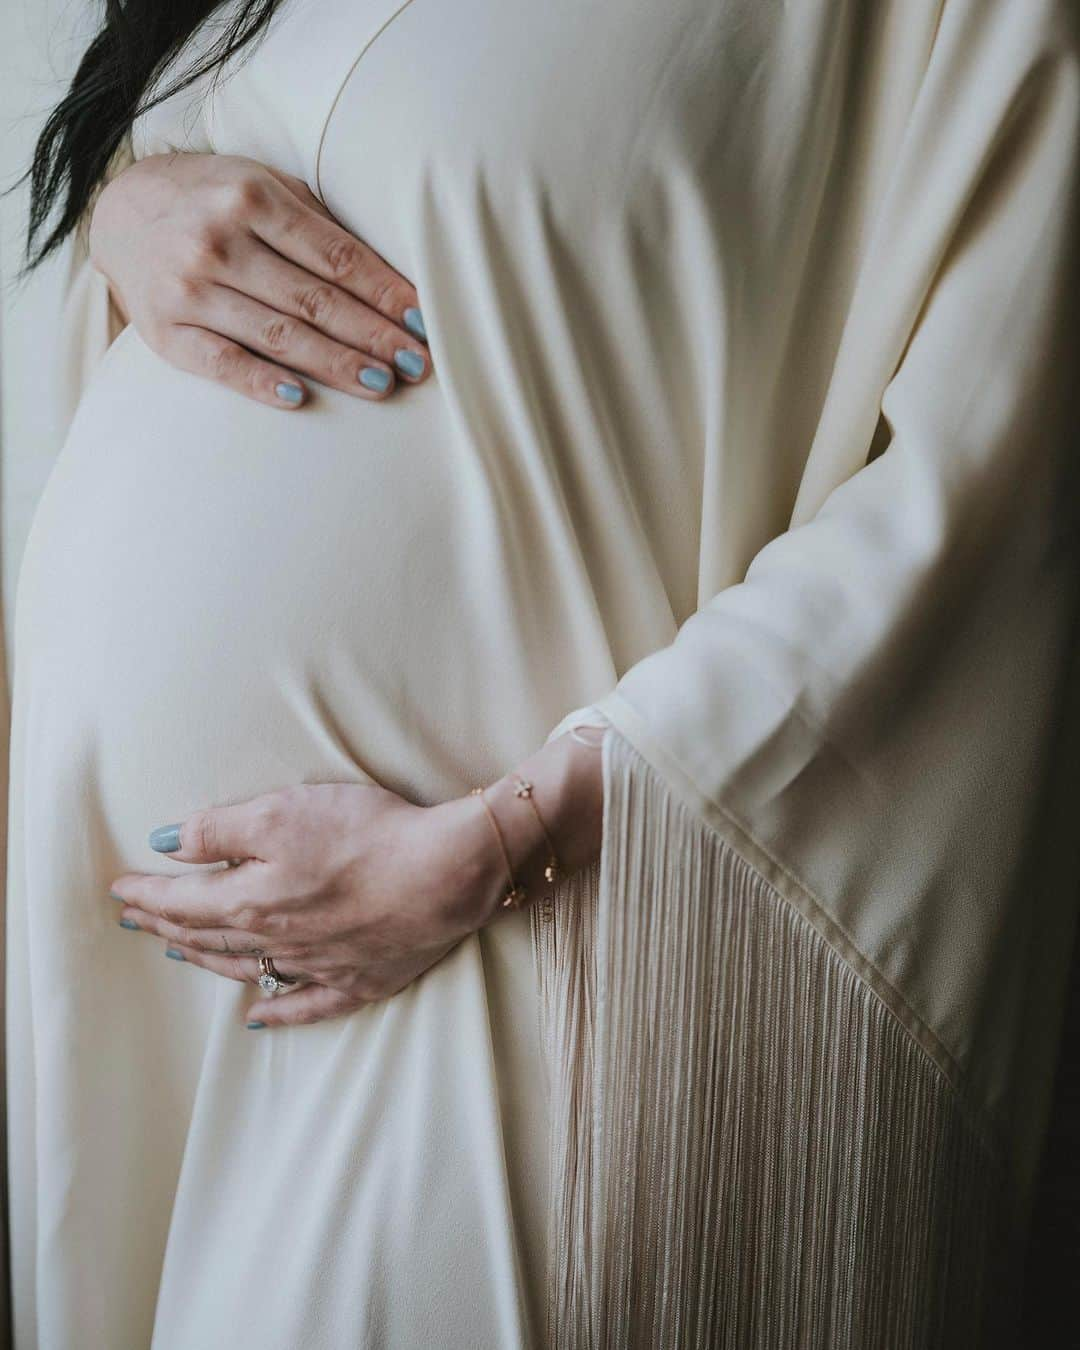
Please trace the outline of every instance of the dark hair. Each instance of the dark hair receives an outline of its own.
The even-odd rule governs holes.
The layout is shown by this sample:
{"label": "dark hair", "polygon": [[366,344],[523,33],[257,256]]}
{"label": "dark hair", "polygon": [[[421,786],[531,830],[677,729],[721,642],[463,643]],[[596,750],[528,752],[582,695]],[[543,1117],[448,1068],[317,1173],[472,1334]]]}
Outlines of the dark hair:
{"label": "dark hair", "polygon": [[[281,0],[237,0],[234,14],[201,57],[158,90],[153,86],[205,19],[223,6],[223,0],[105,0],[104,23],[81,59],[66,95],[49,115],[38,138],[30,165],[12,187],[30,178],[30,199],[23,276],[33,270],[76,228],[112,158],[138,115],[220,66],[266,28]],[[58,202],[61,206],[55,223],[46,234],[44,229]]]}

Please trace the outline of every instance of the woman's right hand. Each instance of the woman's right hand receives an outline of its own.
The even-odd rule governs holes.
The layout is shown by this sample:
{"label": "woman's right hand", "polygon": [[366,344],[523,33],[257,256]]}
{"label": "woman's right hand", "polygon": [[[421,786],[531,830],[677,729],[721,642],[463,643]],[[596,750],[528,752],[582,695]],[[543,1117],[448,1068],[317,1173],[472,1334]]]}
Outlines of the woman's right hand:
{"label": "woman's right hand", "polygon": [[105,276],[126,317],[150,347],[175,366],[218,381],[251,398],[285,410],[303,406],[310,395],[298,371],[332,387],[365,398],[383,398],[392,390],[398,376],[416,384],[430,373],[431,363],[415,288],[372,249],[342,228],[302,180],[244,157],[194,153],[147,156],[122,171],[101,191],[91,218],[89,240],[91,263]]}

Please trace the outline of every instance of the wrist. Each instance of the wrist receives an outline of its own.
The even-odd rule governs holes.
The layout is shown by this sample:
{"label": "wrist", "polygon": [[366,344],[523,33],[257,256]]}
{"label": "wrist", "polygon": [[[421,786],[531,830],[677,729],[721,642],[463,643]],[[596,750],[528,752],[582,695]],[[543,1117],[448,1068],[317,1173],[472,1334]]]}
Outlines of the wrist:
{"label": "wrist", "polygon": [[120,329],[130,324],[130,317],[114,284],[106,278],[107,282],[109,304],[115,319],[115,327]]}
{"label": "wrist", "polygon": [[470,793],[426,808],[442,826],[433,833],[442,840],[437,846],[438,867],[444,881],[439,890],[444,921],[461,935],[475,931],[497,916],[508,886],[506,864],[487,813],[479,799]]}
{"label": "wrist", "polygon": [[[566,733],[545,745],[487,788],[484,793],[497,819],[513,865],[515,880],[526,887],[532,899],[552,891],[545,872],[552,860],[557,862],[559,875],[566,876],[590,864],[600,854],[603,811],[602,759],[598,745],[584,745]],[[532,786],[529,798],[518,794],[518,783],[523,780]]]}
{"label": "wrist", "polygon": [[[471,793],[432,809],[452,812],[457,884],[448,888],[447,908],[471,931],[499,915],[512,882],[525,889],[527,905],[549,898],[553,886],[545,874],[554,854],[560,878],[586,867],[599,856],[602,838],[603,806],[602,760],[599,744],[582,744],[567,733],[550,742],[483,789],[482,799]],[[517,793],[519,779],[532,784],[532,802]]]}

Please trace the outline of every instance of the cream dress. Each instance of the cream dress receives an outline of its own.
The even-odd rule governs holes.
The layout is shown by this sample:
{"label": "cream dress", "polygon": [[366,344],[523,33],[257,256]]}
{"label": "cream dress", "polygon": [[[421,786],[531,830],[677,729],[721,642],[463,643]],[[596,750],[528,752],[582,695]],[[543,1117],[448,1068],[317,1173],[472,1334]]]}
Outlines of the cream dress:
{"label": "cream dress", "polygon": [[[263,41],[211,88],[204,82],[140,118],[135,154],[177,147],[251,156],[306,179],[337,217],[417,285],[436,374],[378,404],[323,389],[301,415],[266,409],[166,364],[129,327],[95,368],[33,524],[17,599],[10,881],[10,1095],[16,1350],[233,1350],[237,1347],[510,1349],[554,1341],[567,1346],[891,1347],[963,1344],[988,1296],[993,1205],[1004,1195],[1009,1240],[1021,1232],[1053,1067],[1077,873],[1059,811],[1045,811],[1054,863],[1015,888],[1032,792],[1059,779],[1052,726],[1072,563],[1042,550],[1057,470],[1039,380],[1065,265],[1063,204],[1075,175],[1076,66],[1057,4],[716,0],[286,0]],[[498,776],[591,705],[608,717],[604,856],[542,926],[534,914],[504,915],[392,1000],[319,1026],[247,1032],[248,988],[163,959],[162,943],[119,929],[106,883],[122,870],[184,871],[146,845],[152,827],[294,782],[373,781],[431,803]]]}

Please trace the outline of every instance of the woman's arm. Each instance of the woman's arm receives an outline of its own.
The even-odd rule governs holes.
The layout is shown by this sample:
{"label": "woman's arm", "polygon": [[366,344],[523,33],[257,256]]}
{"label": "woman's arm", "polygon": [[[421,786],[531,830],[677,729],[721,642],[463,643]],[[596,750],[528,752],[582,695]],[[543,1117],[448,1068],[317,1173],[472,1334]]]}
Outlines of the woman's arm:
{"label": "woman's arm", "polygon": [[163,937],[168,956],[250,984],[259,978],[258,953],[269,954],[281,976],[302,983],[294,991],[261,999],[246,1010],[250,1029],[323,1020],[391,996],[435,964],[466,936],[502,915],[510,877],[526,891],[525,903],[535,903],[551,891],[543,873],[550,856],[547,839],[529,802],[516,795],[517,778],[527,779],[564,874],[576,871],[599,854],[603,791],[599,748],[565,735],[550,742],[483,790],[486,806],[471,793],[430,807],[418,806],[379,785],[342,783],[295,786],[235,805],[209,808],[151,833],[151,847],[177,861],[194,864],[233,863],[229,868],[200,868],[175,876],[129,873],[114,880],[109,894],[124,906],[117,916],[121,927]]}
{"label": "woman's arm", "polygon": [[393,390],[398,377],[417,384],[431,372],[426,334],[415,288],[369,247],[343,229],[300,179],[243,157],[180,152],[144,157],[113,175],[97,197],[89,223],[88,247],[93,266],[105,277],[119,318],[132,324],[151,348],[180,368],[215,379],[258,401],[286,410],[303,406],[309,393],[299,373],[361,398],[383,398]]}
{"label": "woman's arm", "polygon": [[[95,196],[79,220],[70,237],[66,251],[66,272],[62,285],[62,304],[58,319],[56,389],[57,414],[62,428],[70,424],[87,383],[106,351],[128,322],[106,280],[95,268],[90,258],[89,234]],[[124,137],[105,171],[103,187],[133,162],[130,140]]]}

